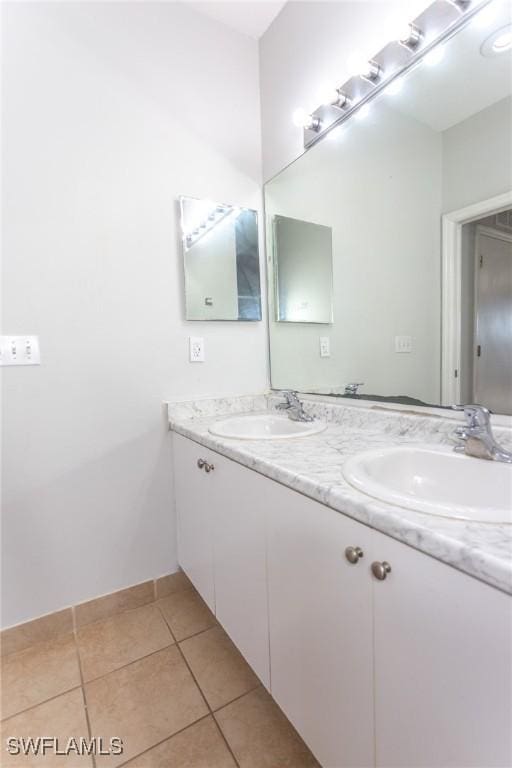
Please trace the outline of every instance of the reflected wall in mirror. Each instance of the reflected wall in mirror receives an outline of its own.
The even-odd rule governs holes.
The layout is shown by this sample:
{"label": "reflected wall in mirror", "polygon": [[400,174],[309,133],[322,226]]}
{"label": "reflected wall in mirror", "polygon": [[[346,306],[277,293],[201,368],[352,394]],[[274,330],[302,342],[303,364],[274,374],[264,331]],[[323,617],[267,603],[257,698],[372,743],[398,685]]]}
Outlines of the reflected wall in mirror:
{"label": "reflected wall in mirror", "polygon": [[[512,49],[495,50],[488,42],[511,23],[511,4],[495,2],[444,44],[433,67],[424,61],[372,102],[369,108],[336,129],[265,185],[268,245],[272,250],[272,230],[277,216],[312,221],[332,229],[333,269],[333,323],[320,331],[313,324],[275,322],[276,311],[269,312],[272,387],[344,396],[347,383],[364,382],[356,397],[433,405],[477,401],[500,413],[512,413],[512,254],[510,246],[512,197]],[[330,338],[330,357],[320,356],[320,336]],[[275,287],[270,285],[269,298],[275,297]]]}
{"label": "reflected wall in mirror", "polygon": [[257,211],[188,197],[180,197],[182,244],[185,281],[185,315],[187,320],[261,320],[261,298]]}
{"label": "reflected wall in mirror", "polygon": [[277,320],[289,322],[332,323],[332,231],[330,227],[283,216],[275,216],[273,246],[275,271]]}

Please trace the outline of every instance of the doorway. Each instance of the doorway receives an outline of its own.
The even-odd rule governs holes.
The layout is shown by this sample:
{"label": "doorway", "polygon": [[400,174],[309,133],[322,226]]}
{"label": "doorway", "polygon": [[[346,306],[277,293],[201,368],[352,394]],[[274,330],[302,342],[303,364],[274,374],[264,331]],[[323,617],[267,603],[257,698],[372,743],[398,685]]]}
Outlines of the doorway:
{"label": "doorway", "polygon": [[[512,414],[512,211],[504,212],[505,216],[494,217],[494,221],[477,224],[475,243],[474,333],[473,352],[473,394],[472,401],[484,404],[496,413]],[[507,214],[510,215],[511,227],[496,226],[500,220],[507,221]]]}

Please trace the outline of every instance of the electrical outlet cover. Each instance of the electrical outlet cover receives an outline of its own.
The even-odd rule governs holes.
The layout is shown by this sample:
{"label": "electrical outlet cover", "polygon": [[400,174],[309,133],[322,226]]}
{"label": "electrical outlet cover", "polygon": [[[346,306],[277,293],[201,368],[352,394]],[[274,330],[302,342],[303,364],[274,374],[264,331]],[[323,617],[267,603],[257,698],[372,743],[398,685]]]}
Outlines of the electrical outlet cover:
{"label": "electrical outlet cover", "polygon": [[189,361],[193,363],[198,362],[204,362],[205,358],[204,341],[203,337],[189,337]]}

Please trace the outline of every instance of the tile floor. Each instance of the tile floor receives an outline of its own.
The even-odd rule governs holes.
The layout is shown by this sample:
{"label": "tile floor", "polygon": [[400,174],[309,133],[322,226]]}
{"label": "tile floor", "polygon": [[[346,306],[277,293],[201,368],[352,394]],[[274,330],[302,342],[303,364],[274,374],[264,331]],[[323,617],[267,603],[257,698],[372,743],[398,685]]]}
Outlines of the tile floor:
{"label": "tile floor", "polygon": [[[2,752],[0,763],[5,768],[59,767],[154,768],[315,768],[318,764],[189,582],[182,578],[179,589],[152,603],[78,627],[75,632],[7,655],[2,660]],[[123,755],[58,757],[48,752],[45,757],[9,756],[5,750],[5,739],[18,736],[53,736],[66,743],[70,737],[104,736],[104,744],[113,736],[123,739]]]}

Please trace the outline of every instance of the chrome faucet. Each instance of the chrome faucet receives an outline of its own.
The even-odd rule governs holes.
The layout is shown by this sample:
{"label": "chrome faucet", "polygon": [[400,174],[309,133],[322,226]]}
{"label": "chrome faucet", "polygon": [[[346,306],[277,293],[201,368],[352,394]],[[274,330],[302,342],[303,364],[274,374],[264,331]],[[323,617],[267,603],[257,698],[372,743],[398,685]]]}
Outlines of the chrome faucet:
{"label": "chrome faucet", "polygon": [[496,441],[492,432],[490,418],[491,414],[489,410],[481,405],[473,404],[469,405],[453,405],[453,409],[463,411],[466,419],[466,424],[456,428],[453,434],[463,442],[455,446],[454,450],[459,453],[464,453],[469,456],[508,463],[512,463],[512,453],[499,445]]}
{"label": "chrome faucet", "polygon": [[353,382],[345,385],[344,394],[345,395],[357,395],[357,392],[359,387],[364,385],[364,382]]}
{"label": "chrome faucet", "polygon": [[276,407],[279,410],[287,410],[289,418],[294,421],[311,422],[315,419],[306,413],[302,402],[298,397],[298,392],[289,390],[281,392],[286,402],[277,404]]}

